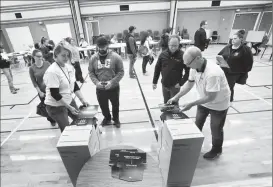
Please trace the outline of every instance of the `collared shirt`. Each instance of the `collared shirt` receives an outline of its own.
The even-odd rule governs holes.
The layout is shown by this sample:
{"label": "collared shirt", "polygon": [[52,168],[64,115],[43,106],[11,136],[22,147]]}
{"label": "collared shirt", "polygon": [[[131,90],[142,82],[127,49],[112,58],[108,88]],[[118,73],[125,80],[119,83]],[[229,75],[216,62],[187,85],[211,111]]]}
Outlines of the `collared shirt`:
{"label": "collared shirt", "polygon": [[198,72],[197,70],[193,69],[190,70],[189,80],[191,80],[195,81],[195,83],[199,98],[202,98],[208,95],[209,92],[216,92],[216,97],[214,100],[207,103],[201,105],[203,106],[210,109],[220,111],[226,110],[230,105],[230,96],[231,94],[229,86],[227,80],[223,71],[218,65],[213,62],[207,62],[206,66],[204,67],[203,71]]}

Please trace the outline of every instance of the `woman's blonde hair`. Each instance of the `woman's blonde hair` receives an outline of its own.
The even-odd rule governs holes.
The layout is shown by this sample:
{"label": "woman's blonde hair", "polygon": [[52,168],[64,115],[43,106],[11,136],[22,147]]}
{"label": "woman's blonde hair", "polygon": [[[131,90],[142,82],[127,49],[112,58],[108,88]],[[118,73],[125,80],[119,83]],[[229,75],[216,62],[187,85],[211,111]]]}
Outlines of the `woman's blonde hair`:
{"label": "woman's blonde hair", "polygon": [[67,50],[69,53],[69,58],[71,61],[72,55],[72,53],[68,45],[63,42],[59,42],[61,43],[58,43],[54,49],[53,56],[54,54],[54,58],[56,58],[58,54],[60,54],[62,50]]}

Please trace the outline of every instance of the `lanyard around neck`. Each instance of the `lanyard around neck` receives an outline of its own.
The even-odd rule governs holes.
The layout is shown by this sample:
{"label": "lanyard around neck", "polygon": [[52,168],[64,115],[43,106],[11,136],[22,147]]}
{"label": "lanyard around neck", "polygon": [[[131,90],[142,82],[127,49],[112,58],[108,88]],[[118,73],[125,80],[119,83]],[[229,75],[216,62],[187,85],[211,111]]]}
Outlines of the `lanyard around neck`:
{"label": "lanyard around neck", "polygon": [[[69,73],[67,69],[68,75],[68,76],[66,74],[59,64],[56,62],[64,74],[67,79],[70,85],[70,82],[71,84]],[[67,77],[69,76],[69,78]]]}

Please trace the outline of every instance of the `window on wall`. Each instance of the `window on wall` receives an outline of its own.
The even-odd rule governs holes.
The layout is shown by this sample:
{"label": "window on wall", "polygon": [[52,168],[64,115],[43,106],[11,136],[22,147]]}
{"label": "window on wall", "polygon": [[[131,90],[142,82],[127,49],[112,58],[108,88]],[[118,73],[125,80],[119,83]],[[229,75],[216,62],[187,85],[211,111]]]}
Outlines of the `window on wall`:
{"label": "window on wall", "polygon": [[[23,26],[25,27],[18,27],[10,28],[6,28],[6,31],[8,35],[8,37],[10,41],[15,52],[17,52],[24,51],[28,49],[29,45],[33,45],[33,39],[30,30],[28,26]],[[19,33],[21,34],[18,34]]]}
{"label": "window on wall", "polygon": [[269,32],[272,25],[272,12],[264,12],[262,16],[262,17],[258,30],[261,31],[266,31],[267,34]]}
{"label": "window on wall", "polygon": [[120,5],[120,11],[129,11],[129,5]]}
{"label": "window on wall", "polygon": [[53,43],[58,43],[64,38],[68,37],[72,37],[70,25],[69,23],[59,23],[55,24],[46,24],[46,28],[48,33],[49,39],[53,40],[55,42]]}

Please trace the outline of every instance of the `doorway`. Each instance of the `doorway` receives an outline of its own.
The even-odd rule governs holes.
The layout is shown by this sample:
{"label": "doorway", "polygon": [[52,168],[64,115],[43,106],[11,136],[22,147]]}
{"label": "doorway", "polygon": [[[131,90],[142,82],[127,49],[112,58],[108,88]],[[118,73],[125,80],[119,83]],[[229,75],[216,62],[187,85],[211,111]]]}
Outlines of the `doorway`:
{"label": "doorway", "polygon": [[259,31],[266,31],[267,34],[269,34],[271,30],[272,26],[272,11],[264,11],[259,25],[258,30]]}
{"label": "doorway", "polygon": [[100,35],[99,22],[100,21],[95,20],[97,21],[85,21],[86,31],[88,42],[90,45],[95,44],[96,40],[95,42],[95,38],[99,36]]}

